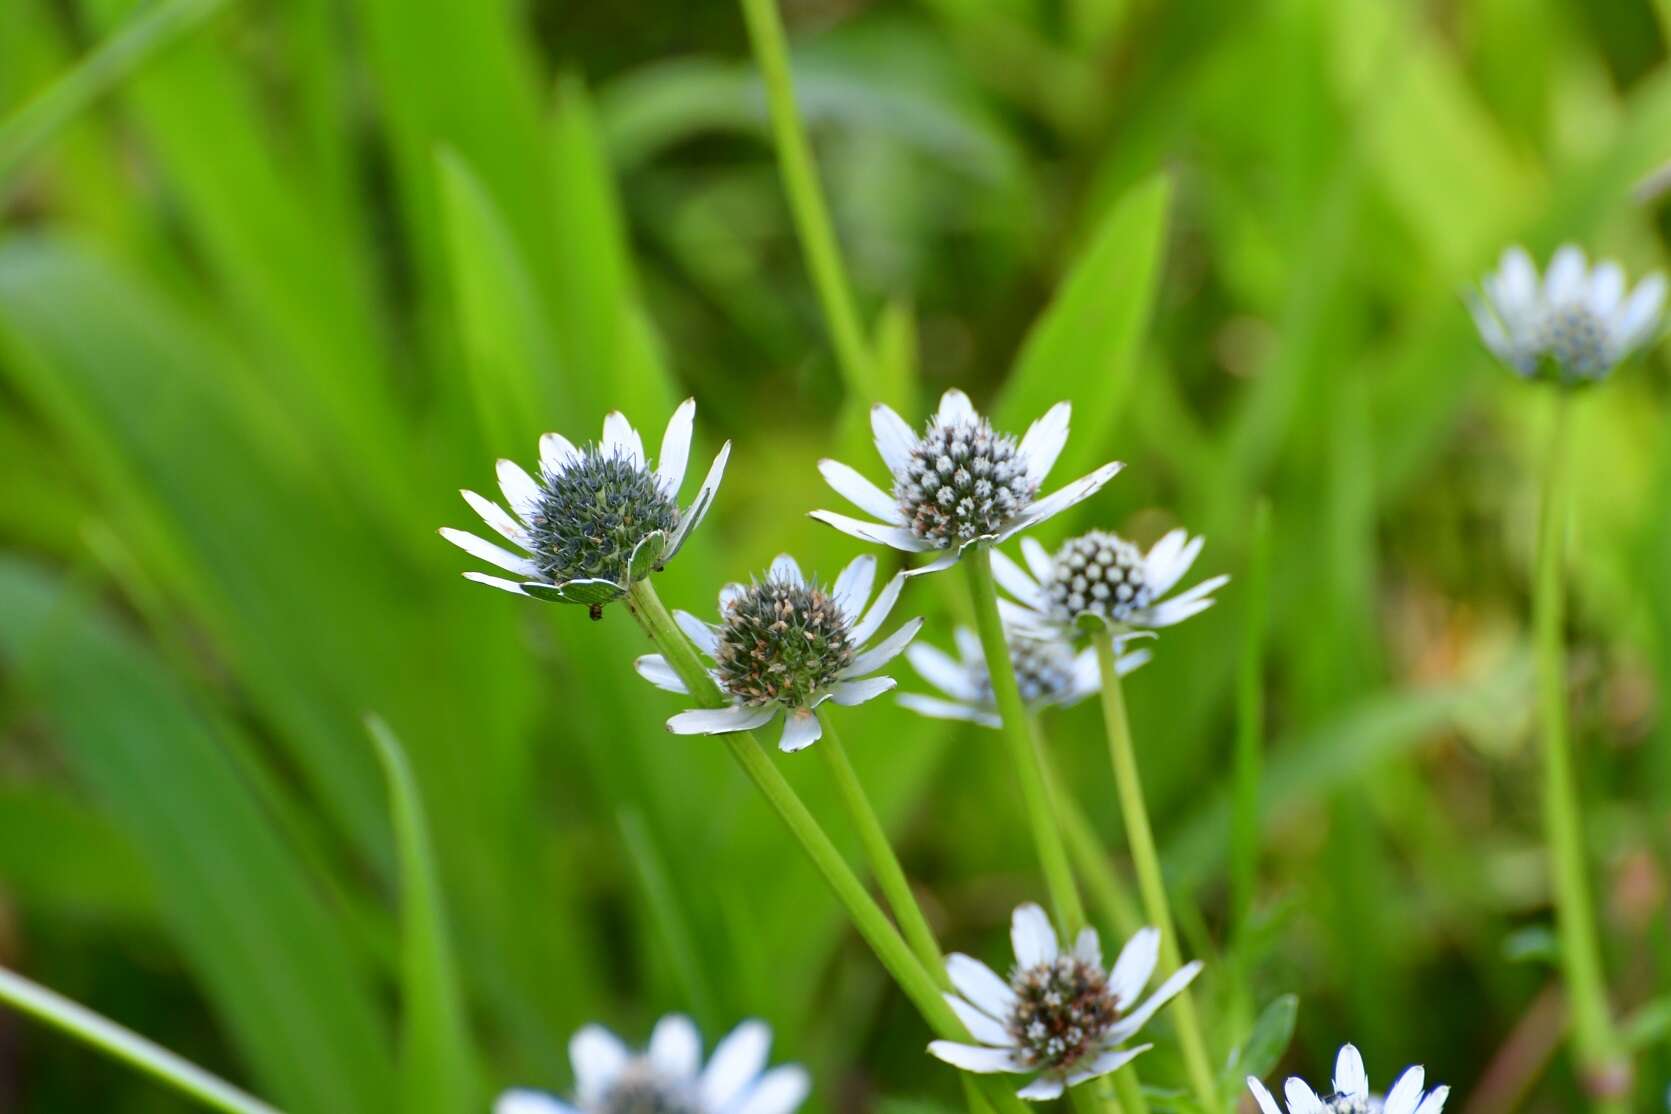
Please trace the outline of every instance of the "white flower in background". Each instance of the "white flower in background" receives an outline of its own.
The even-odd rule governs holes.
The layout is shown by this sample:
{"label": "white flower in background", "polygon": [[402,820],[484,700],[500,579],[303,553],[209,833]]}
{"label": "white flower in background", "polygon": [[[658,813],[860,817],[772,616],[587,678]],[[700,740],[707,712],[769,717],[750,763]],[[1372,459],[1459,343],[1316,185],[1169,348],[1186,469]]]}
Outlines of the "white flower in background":
{"label": "white flower in background", "polygon": [[1038,1073],[1037,1078],[1017,1092],[1022,1099],[1056,1099],[1066,1088],[1114,1071],[1151,1046],[1121,1047],[1160,1007],[1184,989],[1202,967],[1197,961],[1180,968],[1140,1005],[1137,1001],[1157,965],[1160,936],[1155,928],[1143,928],[1124,946],[1111,971],[1104,972],[1098,935],[1092,927],[1082,930],[1071,952],[1062,950],[1049,919],[1038,905],[1026,904],[1016,908],[1011,925],[1016,964],[1007,980],[979,961],[957,953],[947,958],[947,973],[958,992],[945,997],[978,1044],[936,1040],[928,1046],[932,1055],[972,1072]]}
{"label": "white flower in background", "polygon": [[893,409],[879,403],[870,411],[876,445],[889,471],[892,485],[887,493],[851,467],[833,460],[820,461],[820,472],[839,494],[881,521],[871,522],[824,510],[814,511],[811,516],[851,535],[908,552],[940,552],[941,556],[909,574],[916,575],[951,567],[968,545],[977,542],[1000,542],[1090,497],[1123,467],[1112,462],[1041,499],[1037,493],[1068,440],[1070,404],[1058,403],[1019,439],[995,431],[961,390],[946,391],[924,434],[918,435]]}
{"label": "white flower in background", "polygon": [[[899,654],[922,628],[922,618],[912,619],[886,638],[867,648],[897,601],[904,583],[903,574],[893,577],[866,611],[877,567],[875,558],[864,554],[845,567],[828,590],[815,580],[808,580],[792,557],[779,555],[763,580],[727,585],[720,593],[720,623],[712,626],[683,611],[674,613],[679,625],[713,663],[710,673],[732,703],[723,709],[691,709],[668,719],[667,729],[679,734],[719,734],[761,728],[783,710],[787,716],[779,747],[786,752],[798,751],[818,740],[822,729],[814,710],[827,699],[844,706],[860,704],[891,690],[896,683],[892,678],[868,676]],[[686,693],[686,687],[661,654],[639,657],[634,666],[643,677],[664,690]]]}
{"label": "white flower in background", "polygon": [[686,1017],[668,1014],[655,1027],[648,1050],[636,1054],[601,1026],[591,1025],[579,1031],[570,1042],[570,1055],[575,1078],[575,1097],[572,1104],[534,1091],[514,1090],[503,1093],[495,1103],[494,1114],[791,1114],[804,1100],[811,1086],[805,1069],[791,1064],[765,1071],[771,1037],[769,1027],[758,1021],[745,1021],[718,1043],[704,1068],[700,1037],[694,1024]]}
{"label": "white flower in background", "polygon": [[680,510],[677,499],[685,477],[695,414],[695,400],[685,400],[669,420],[654,469],[645,454],[642,439],[619,411],[605,417],[601,441],[578,448],[556,432],[542,435],[537,480],[512,461],[501,459],[496,466],[501,489],[513,513],[467,489],[461,494],[489,527],[528,554],[524,557],[463,531],[443,527],[441,535],[472,555],[517,576],[514,580],[469,571],[465,578],[520,595],[588,606],[596,619],[603,605],[623,596],[632,584],[661,569],[680,549],[707,512],[724,471],[731,443],[724,444],[689,507]]}
{"label": "white flower in background", "polygon": [[[1302,1080],[1294,1076],[1287,1080],[1284,1088],[1289,1114],[1369,1114],[1372,1110],[1385,1114],[1440,1114],[1450,1091],[1445,1085],[1424,1094],[1424,1069],[1419,1066],[1411,1067],[1400,1076],[1383,1100],[1371,1094],[1362,1057],[1353,1045],[1348,1044],[1339,1049],[1332,1082],[1332,1095],[1320,1096]],[[1246,1081],[1263,1114],[1283,1114],[1280,1105],[1258,1079],[1250,1076]]]}
{"label": "white flower in background", "polygon": [[1479,291],[1467,297],[1481,338],[1494,355],[1523,377],[1536,377],[1548,362],[1559,380],[1571,384],[1601,379],[1633,352],[1651,340],[1660,327],[1667,282],[1659,273],[1649,274],[1627,295],[1625,274],[1617,262],[1603,261],[1590,269],[1579,247],[1568,243],[1557,250],[1541,283],[1531,257],[1519,246],[1505,250],[1497,271],[1482,278]]}
{"label": "white flower in background", "polygon": [[[918,642],[906,649],[906,657],[921,677],[946,695],[942,698],[909,693],[898,696],[899,704],[933,718],[964,720],[995,728],[1002,727],[981,643],[973,630],[959,627],[954,634],[958,654],[955,658],[934,646]],[[1041,639],[1013,630],[1006,633],[1011,660],[1023,701],[1031,708],[1072,705],[1100,691],[1101,679],[1095,650],[1089,647],[1076,653],[1070,645],[1057,638]],[[1151,655],[1145,650],[1122,655],[1116,662],[1122,677],[1146,662]]]}
{"label": "white flower in background", "polygon": [[1001,553],[993,553],[994,577],[1016,602],[1001,601],[1005,620],[1024,630],[1070,638],[1076,630],[1095,624],[1107,625],[1117,636],[1129,637],[1181,622],[1213,605],[1210,594],[1228,582],[1229,576],[1215,576],[1171,598],[1164,598],[1190,568],[1204,543],[1203,537],[1191,538],[1181,528],[1167,533],[1145,555],[1136,545],[1111,532],[1094,531],[1066,541],[1053,556],[1035,539],[1025,538],[1021,544],[1026,570]]}

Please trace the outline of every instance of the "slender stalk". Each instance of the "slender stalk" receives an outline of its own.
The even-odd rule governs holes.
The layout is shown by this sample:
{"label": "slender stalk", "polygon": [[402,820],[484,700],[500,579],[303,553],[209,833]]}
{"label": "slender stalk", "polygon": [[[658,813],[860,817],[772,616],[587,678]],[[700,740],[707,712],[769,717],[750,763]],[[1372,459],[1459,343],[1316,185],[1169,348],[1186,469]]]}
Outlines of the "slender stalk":
{"label": "slender stalk", "polygon": [[[1116,872],[1113,861],[1100,844],[1095,829],[1075,798],[1062,784],[1048,746],[1042,746],[1040,752],[1047,787],[1078,877],[1088,892],[1088,900],[1121,937],[1128,937],[1142,927],[1143,922],[1130,894]],[[1035,716],[1032,731],[1042,741],[1044,736]]]}
{"label": "slender stalk", "polygon": [[1086,923],[1083,906],[1072,874],[1044,772],[1044,759],[1016,680],[999,612],[988,547],[973,545],[960,562],[968,579],[977,627],[1002,724],[1002,734],[1010,752],[1059,930],[1070,940]]}
{"label": "slender stalk", "polygon": [[[721,736],[738,764],[785,824],[843,906],[854,925],[901,990],[908,996],[937,1037],[967,1042],[969,1035],[943,998],[937,980],[922,963],[868,892],[815,818],[776,767],[752,731]],[[648,581],[636,582],[628,597],[629,610],[698,703],[706,707],[724,707],[726,700],[688,639],[678,627]],[[1028,1108],[1000,1080],[983,1076],[972,1080],[982,1097],[1000,1114],[1023,1114]]]}
{"label": "slender stalk", "polygon": [[232,1114],[278,1114],[278,1110],[139,1035],[11,971],[0,969],[0,1001],[104,1052],[205,1105]]}
{"label": "slender stalk", "polygon": [[1543,801],[1545,830],[1552,861],[1552,883],[1562,970],[1572,1002],[1574,1044],[1587,1088],[1593,1093],[1596,1111],[1623,1112],[1629,1107],[1620,1090],[1628,1091],[1629,1067],[1621,1053],[1611,1017],[1588,886],[1583,825],[1573,767],[1567,705],[1564,651],[1564,610],[1565,472],[1569,433],[1569,401],[1564,391],[1557,393],[1548,448],[1537,543],[1534,613],[1545,780]]}
{"label": "slender stalk", "polygon": [[784,189],[809,272],[848,386],[866,398],[878,395],[873,360],[848,279],[807,136],[799,118],[789,64],[785,36],[775,0],[742,0],[741,4],[755,58],[762,75]]}
{"label": "slender stalk", "polygon": [[[1101,676],[1101,698],[1112,763],[1130,850],[1146,915],[1161,932],[1161,975],[1168,976],[1181,966],[1181,956],[1137,767],[1116,661],[1117,653],[1112,634],[1105,629],[1093,635]],[[1191,991],[1187,988],[1178,995],[1172,1007],[1187,1073],[1198,1101],[1207,1112],[1221,1110],[1210,1059]]]}
{"label": "slender stalk", "polygon": [[937,980],[944,991],[951,988],[940,948],[883,827],[854,769],[826,704],[818,713],[823,727],[822,740],[814,747],[821,753],[859,835],[874,874],[901,931],[922,964]]}
{"label": "slender stalk", "polygon": [[1249,573],[1244,594],[1248,607],[1237,676],[1232,841],[1230,849],[1233,925],[1238,938],[1246,937],[1253,908],[1258,860],[1259,828],[1259,784],[1262,764],[1264,708],[1263,689],[1263,645],[1267,615],[1266,597],[1269,585],[1271,512],[1269,502],[1262,500],[1256,506],[1250,544]]}

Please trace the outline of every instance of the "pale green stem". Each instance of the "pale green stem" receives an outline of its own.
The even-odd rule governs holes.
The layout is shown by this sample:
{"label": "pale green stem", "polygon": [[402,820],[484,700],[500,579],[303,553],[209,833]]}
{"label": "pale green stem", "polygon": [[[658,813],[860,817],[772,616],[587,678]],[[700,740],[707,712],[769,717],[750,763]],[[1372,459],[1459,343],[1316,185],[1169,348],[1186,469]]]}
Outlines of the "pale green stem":
{"label": "pale green stem", "polygon": [[15,973],[0,968],[0,1001],[104,1052],[213,1109],[236,1114],[279,1114],[274,1108],[139,1035]]}
{"label": "pale green stem", "polygon": [[[736,732],[721,736],[735,760],[802,847],[884,968],[915,1006],[938,1038],[967,1042],[970,1036],[942,997],[938,981],[921,962],[867,890],[752,732]],[[634,583],[627,601],[631,613],[686,686],[695,702],[705,707],[724,707],[728,701],[704,666],[697,651],[673,619],[648,581]],[[1001,1080],[981,1076],[973,1082],[984,1099],[1000,1114],[1023,1114],[1027,1108]]]}
{"label": "pale green stem", "polygon": [[1574,775],[1569,732],[1564,655],[1564,608],[1565,474],[1570,403],[1564,391],[1557,394],[1544,478],[1538,537],[1534,607],[1544,765],[1544,821],[1552,864],[1552,883],[1562,969],[1571,1003],[1574,1042],[1585,1083],[1595,1098],[1595,1110],[1622,1114],[1629,1106],[1620,1091],[1628,1092],[1629,1066],[1621,1052],[1613,1026],[1587,882],[1585,839]]}
{"label": "pale green stem", "polygon": [[[1142,927],[1143,921],[1130,895],[1116,871],[1113,861],[1100,844],[1096,831],[1077,801],[1061,782],[1048,745],[1042,745],[1040,753],[1047,787],[1078,877],[1087,890],[1090,902],[1119,935],[1127,938]],[[1035,736],[1044,742],[1044,735],[1035,715],[1032,727]]]}
{"label": "pale green stem", "polygon": [[[1140,894],[1147,916],[1161,933],[1161,977],[1168,977],[1181,966],[1181,956],[1141,784],[1117,667],[1117,652],[1112,634],[1104,628],[1093,636],[1100,670],[1102,707],[1115,779]],[[1198,1102],[1209,1112],[1222,1110],[1200,1020],[1189,988],[1178,994],[1171,1007],[1187,1072]]]}
{"label": "pale green stem", "polygon": [[821,752],[856,829],[875,877],[904,936],[922,964],[937,980],[943,990],[952,989],[939,945],[877,815],[851,762],[826,704],[818,712],[823,730],[822,738],[814,748]]}
{"label": "pale green stem", "polygon": [[780,169],[788,204],[829,331],[849,388],[868,398],[877,395],[872,359],[820,183],[810,145],[798,115],[785,38],[775,0],[741,0],[752,48],[763,79]]}

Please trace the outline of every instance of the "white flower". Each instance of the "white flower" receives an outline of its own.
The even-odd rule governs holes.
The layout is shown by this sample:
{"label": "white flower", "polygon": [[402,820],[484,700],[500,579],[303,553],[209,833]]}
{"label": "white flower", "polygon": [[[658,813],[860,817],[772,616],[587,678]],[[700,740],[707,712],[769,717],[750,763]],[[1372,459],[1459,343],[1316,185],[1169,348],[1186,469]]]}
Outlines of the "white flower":
{"label": "white flower", "polygon": [[[1284,1089],[1290,1114],[1369,1114],[1373,1109],[1385,1114],[1440,1114],[1450,1090],[1445,1085],[1424,1094],[1424,1069],[1420,1066],[1411,1067],[1402,1074],[1382,1101],[1371,1095],[1362,1057],[1353,1045],[1346,1044],[1338,1052],[1332,1084],[1333,1093],[1326,1097],[1317,1095],[1302,1079],[1293,1076],[1287,1080]],[[1263,1114],[1282,1114],[1281,1107],[1258,1079],[1248,1076],[1247,1083]]]}
{"label": "white flower", "polygon": [[[814,710],[827,699],[844,706],[861,704],[894,688],[893,678],[868,676],[899,654],[919,631],[924,620],[915,618],[873,646],[866,646],[890,613],[904,585],[903,574],[893,577],[866,611],[877,566],[875,558],[864,554],[845,567],[828,590],[815,580],[808,580],[791,556],[779,555],[763,580],[727,585],[720,593],[721,623],[712,626],[683,611],[674,614],[681,628],[714,663],[710,673],[732,703],[721,709],[691,709],[669,718],[667,728],[677,734],[719,734],[760,728],[782,711],[787,713],[779,748],[795,752],[817,741],[822,730]],[[662,689],[682,693],[688,690],[661,654],[636,659],[637,672]]]}
{"label": "white flower", "polygon": [[1016,909],[1011,924],[1016,963],[1007,982],[981,962],[957,953],[947,957],[947,973],[959,993],[944,996],[978,1045],[939,1040],[930,1044],[929,1051],[944,1061],[973,1072],[1040,1073],[1017,1093],[1022,1099],[1055,1099],[1067,1088],[1114,1071],[1151,1046],[1121,1047],[1158,1009],[1187,986],[1202,968],[1198,961],[1182,966],[1140,1005],[1137,1001],[1157,965],[1160,936],[1155,928],[1143,928],[1124,946],[1111,971],[1104,972],[1098,935],[1093,928],[1083,928],[1071,952],[1060,950],[1053,926],[1039,905],[1025,904]]}
{"label": "white flower", "polygon": [[1589,269],[1581,249],[1568,243],[1557,250],[1541,283],[1529,254],[1520,246],[1505,250],[1497,271],[1482,278],[1479,293],[1469,293],[1468,301],[1483,343],[1502,361],[1523,377],[1534,377],[1549,364],[1560,381],[1571,384],[1601,379],[1634,351],[1650,341],[1659,328],[1666,291],[1666,281],[1658,272],[1645,277],[1627,297],[1624,272],[1616,262],[1604,261]]}
{"label": "white flower", "polygon": [[590,1025],[579,1031],[570,1042],[570,1056],[575,1077],[575,1098],[572,1104],[534,1091],[514,1090],[503,1093],[495,1103],[494,1114],[638,1114],[649,1109],[667,1114],[791,1114],[804,1100],[811,1086],[805,1069],[791,1064],[765,1071],[771,1037],[769,1027],[759,1021],[746,1021],[719,1042],[704,1069],[700,1037],[694,1024],[682,1015],[667,1015],[655,1026],[647,1052],[635,1053],[602,1026]]}
{"label": "white flower", "polygon": [[692,436],[696,402],[687,400],[677,408],[667,426],[654,469],[646,457],[641,436],[618,411],[604,419],[601,441],[577,448],[557,432],[542,435],[537,481],[513,461],[501,459],[496,466],[501,489],[515,517],[496,503],[466,489],[461,494],[488,526],[529,555],[519,555],[467,532],[443,527],[440,534],[472,555],[516,575],[516,581],[471,571],[465,578],[517,594],[545,600],[587,605],[596,619],[603,605],[623,596],[634,583],[661,569],[680,549],[707,512],[724,471],[731,443],[723,445],[690,506],[681,511],[676,500],[684,480]]}
{"label": "white flower", "polygon": [[921,437],[890,407],[879,403],[870,411],[876,445],[891,475],[891,491],[885,492],[848,465],[832,460],[820,461],[820,472],[837,492],[881,522],[871,522],[824,510],[812,512],[812,517],[856,537],[909,552],[942,552],[940,557],[909,574],[916,575],[951,567],[968,545],[978,542],[998,543],[1084,500],[1108,482],[1123,465],[1111,462],[1041,500],[1039,490],[1067,441],[1071,406],[1060,402],[1031,426],[1020,440],[994,430],[961,390],[945,391],[938,409]]}
{"label": "white flower", "polygon": [[[976,633],[966,627],[955,630],[958,658],[926,643],[915,643],[906,650],[907,659],[921,676],[951,699],[909,693],[898,696],[899,704],[934,718],[965,720],[996,728],[1001,727],[983,650]],[[1085,648],[1077,653],[1061,639],[1035,637],[1012,629],[1008,634],[1010,657],[1023,700],[1032,708],[1072,705],[1100,691],[1101,679],[1095,648]],[[1150,659],[1147,650],[1122,655],[1116,662],[1121,676],[1126,675]]]}
{"label": "white flower", "polygon": [[1205,540],[1178,528],[1163,536],[1145,556],[1136,545],[1111,532],[1094,531],[1068,541],[1052,556],[1033,538],[1021,540],[1026,570],[1001,553],[993,553],[994,578],[1016,601],[1001,601],[1005,620],[1024,630],[1071,639],[1073,632],[1092,624],[1106,625],[1119,636],[1130,637],[1183,621],[1212,605],[1211,593],[1228,582],[1229,576],[1215,576],[1170,599],[1163,599],[1191,567]]}

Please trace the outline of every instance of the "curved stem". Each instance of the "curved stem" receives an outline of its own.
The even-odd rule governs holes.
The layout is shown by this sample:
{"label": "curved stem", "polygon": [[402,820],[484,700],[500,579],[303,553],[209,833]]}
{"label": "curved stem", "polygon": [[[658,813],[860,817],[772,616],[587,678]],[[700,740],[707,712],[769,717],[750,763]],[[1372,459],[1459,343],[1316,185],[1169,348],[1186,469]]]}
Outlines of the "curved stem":
{"label": "curved stem", "polygon": [[1557,392],[1543,485],[1536,560],[1534,614],[1543,741],[1545,833],[1552,861],[1552,882],[1562,969],[1572,1003],[1574,1043],[1586,1084],[1596,1097],[1596,1110],[1623,1112],[1629,1105],[1618,1091],[1628,1089],[1629,1067],[1622,1060],[1613,1027],[1587,881],[1584,832],[1574,775],[1568,718],[1564,653],[1564,609],[1565,473],[1570,405],[1565,391]]}
{"label": "curved stem", "polygon": [[[1181,955],[1142,789],[1116,662],[1117,654],[1112,634],[1104,628],[1093,635],[1101,677],[1101,699],[1113,770],[1140,894],[1147,916],[1161,932],[1161,976],[1168,976],[1181,966]],[[1210,1059],[1191,991],[1187,988],[1178,994],[1172,1007],[1187,1073],[1198,1102],[1208,1111],[1221,1110]]]}
{"label": "curved stem", "polygon": [[147,1039],[11,971],[0,969],[0,1001],[52,1026],[145,1073],[210,1108],[236,1114],[278,1114],[279,1111]]}

